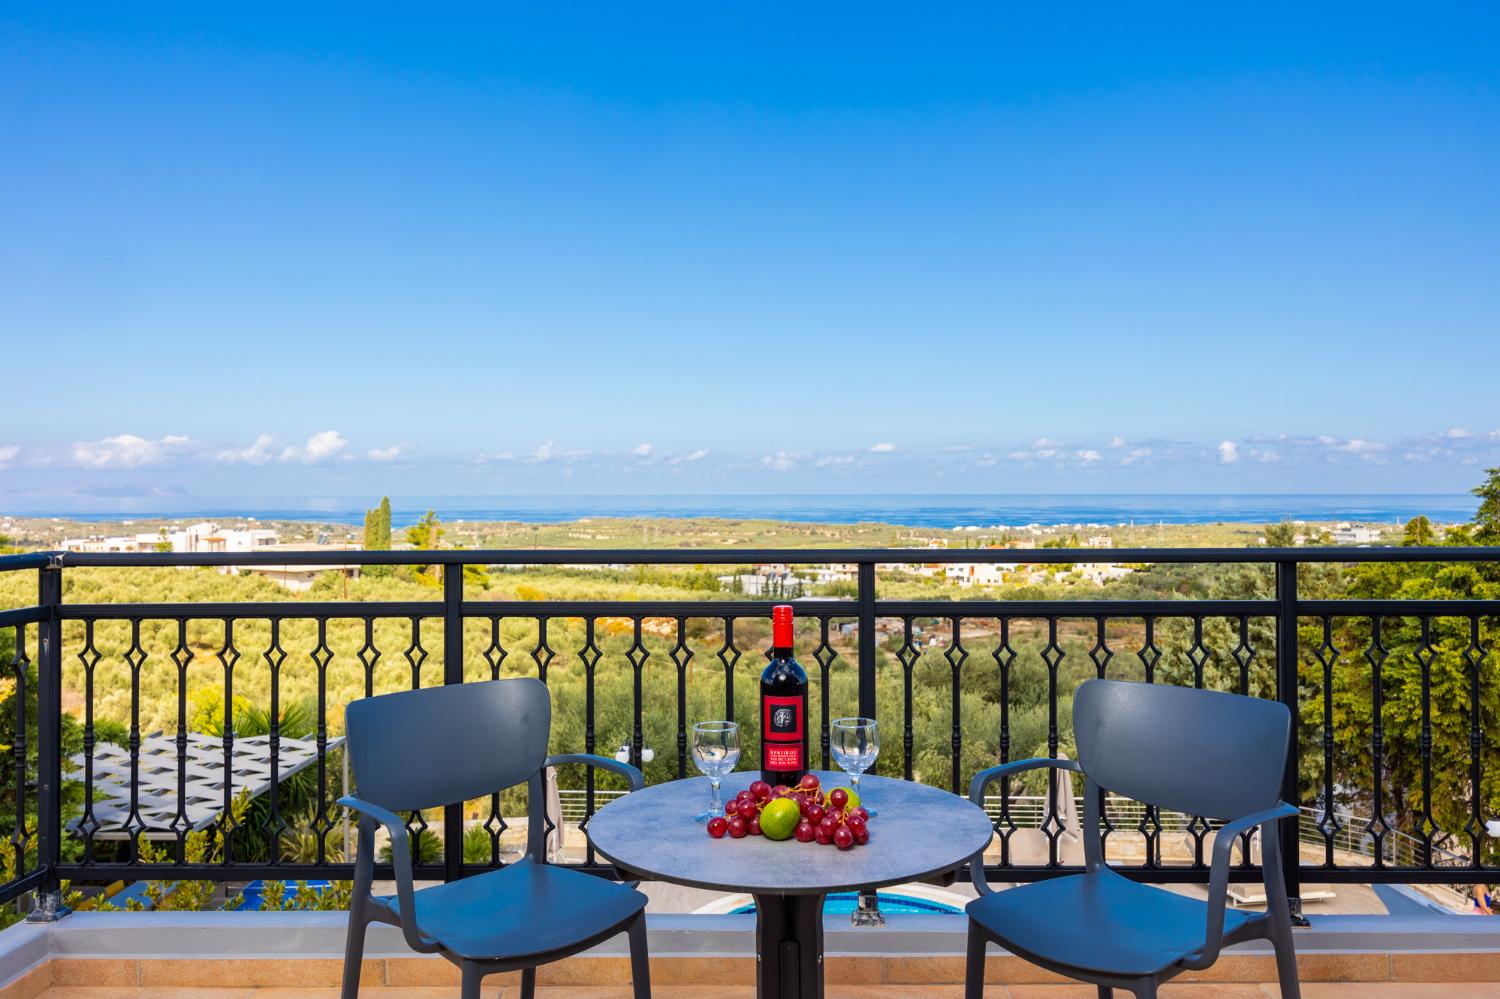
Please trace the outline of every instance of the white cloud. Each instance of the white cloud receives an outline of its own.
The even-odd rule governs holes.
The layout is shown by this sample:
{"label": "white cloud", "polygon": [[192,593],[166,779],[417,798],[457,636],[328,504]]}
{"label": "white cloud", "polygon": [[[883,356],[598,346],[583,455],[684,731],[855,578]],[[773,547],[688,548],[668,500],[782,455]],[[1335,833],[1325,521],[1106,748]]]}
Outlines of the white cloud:
{"label": "white cloud", "polygon": [[533,463],[542,464],[554,461],[572,462],[590,456],[590,451],[581,449],[565,449],[557,447],[553,441],[548,441],[539,446],[529,458]]}
{"label": "white cloud", "polygon": [[1121,465],[1131,465],[1152,456],[1153,452],[1152,448],[1148,447],[1137,447],[1130,450],[1121,460]]}
{"label": "white cloud", "polygon": [[878,454],[891,453],[897,450],[896,445],[891,442],[879,442],[868,448],[869,452]]}
{"label": "white cloud", "polygon": [[148,440],[134,434],[122,434],[97,441],[74,443],[72,451],[73,459],[78,464],[95,468],[129,468],[156,463],[187,448],[191,442],[185,435],[167,435],[158,440]]}
{"label": "white cloud", "polygon": [[13,445],[0,446],[0,470],[8,467],[9,463],[16,458],[20,451],[20,447]]}
{"label": "white cloud", "polygon": [[1229,464],[1237,462],[1239,458],[1238,445],[1234,442],[1226,440],[1220,443],[1217,448],[1220,462],[1224,464]]}
{"label": "white cloud", "polygon": [[1062,446],[1062,442],[1043,437],[1038,439],[1033,443],[1032,447],[1038,450],[1049,449],[1054,450]]}
{"label": "white cloud", "polygon": [[1268,448],[1263,448],[1259,449],[1251,449],[1250,453],[1251,457],[1263,463],[1273,463],[1281,460],[1281,455],[1277,450]]}
{"label": "white cloud", "polygon": [[314,433],[303,447],[289,446],[284,449],[278,459],[284,462],[296,461],[305,464],[316,464],[326,462],[340,455],[348,446],[347,440],[337,430],[327,430]]}
{"label": "white cloud", "polygon": [[686,454],[675,456],[669,460],[671,464],[691,463],[700,461],[707,457],[710,453],[707,448],[695,450]]}
{"label": "white cloud", "polygon": [[822,456],[814,463],[816,467],[820,468],[846,466],[854,464],[855,459],[852,455],[844,454],[835,454]]}
{"label": "white cloud", "polygon": [[1348,453],[1365,455],[1382,452],[1386,449],[1386,445],[1377,442],[1373,442],[1355,438],[1336,445],[1337,449]]}
{"label": "white cloud", "polygon": [[1111,438],[1110,447],[1116,449],[1121,449],[1125,448],[1127,443],[1125,437],[1117,435]]}
{"label": "white cloud", "polygon": [[533,451],[525,453],[503,452],[492,455],[480,454],[478,461],[496,461],[515,462],[527,464],[547,464],[553,462],[574,462],[590,456],[591,452],[587,450],[574,450],[559,448],[554,441],[548,440]]}
{"label": "white cloud", "polygon": [[774,471],[785,472],[794,469],[803,455],[798,452],[793,452],[781,450],[773,454],[762,457],[761,464]]}
{"label": "white cloud", "polygon": [[391,445],[387,447],[370,449],[367,453],[367,458],[372,461],[381,463],[395,461],[403,452],[403,448],[399,445]]}
{"label": "white cloud", "polygon": [[1473,433],[1463,428],[1453,428],[1448,430],[1444,436],[1453,439],[1463,439],[1473,437]]}
{"label": "white cloud", "polygon": [[635,456],[644,458],[650,456],[654,450],[653,445],[646,443],[641,443],[631,450],[631,454]]}
{"label": "white cloud", "polygon": [[269,434],[260,434],[249,446],[242,448],[234,448],[221,451],[216,455],[217,460],[231,462],[259,465],[271,460],[274,443],[274,438]]}
{"label": "white cloud", "polygon": [[1096,462],[1101,460],[1101,455],[1099,451],[1090,449],[1077,451],[1076,456],[1085,464]]}

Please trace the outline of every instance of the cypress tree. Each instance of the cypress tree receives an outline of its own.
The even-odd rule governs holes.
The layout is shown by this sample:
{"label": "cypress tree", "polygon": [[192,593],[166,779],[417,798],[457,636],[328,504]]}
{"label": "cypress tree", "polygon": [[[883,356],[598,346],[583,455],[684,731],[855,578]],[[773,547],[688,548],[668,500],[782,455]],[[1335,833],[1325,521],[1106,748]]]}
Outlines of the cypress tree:
{"label": "cypress tree", "polygon": [[378,512],[378,547],[382,550],[389,550],[391,546],[391,504],[389,499],[386,495],[381,501]]}

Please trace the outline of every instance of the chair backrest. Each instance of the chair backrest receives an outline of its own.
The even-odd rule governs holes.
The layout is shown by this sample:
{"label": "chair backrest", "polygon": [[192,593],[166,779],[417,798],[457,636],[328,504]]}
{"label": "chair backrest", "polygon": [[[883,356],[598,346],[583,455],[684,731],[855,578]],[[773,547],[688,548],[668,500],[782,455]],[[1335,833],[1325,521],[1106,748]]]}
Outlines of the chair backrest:
{"label": "chair backrest", "polygon": [[471,800],[520,783],[540,769],[547,755],[550,726],[550,694],[544,683],[530,677],[404,691],[357,700],[346,706],[347,743],[357,791],[362,798],[393,811],[415,810]]}
{"label": "chair backrest", "polygon": [[1073,702],[1075,734],[1079,760],[1086,774],[1103,788],[1165,809],[1220,819],[1238,818],[1275,805],[1279,798],[1291,731],[1290,711],[1281,703],[1232,694],[1156,684],[1093,679],[1079,686]]}

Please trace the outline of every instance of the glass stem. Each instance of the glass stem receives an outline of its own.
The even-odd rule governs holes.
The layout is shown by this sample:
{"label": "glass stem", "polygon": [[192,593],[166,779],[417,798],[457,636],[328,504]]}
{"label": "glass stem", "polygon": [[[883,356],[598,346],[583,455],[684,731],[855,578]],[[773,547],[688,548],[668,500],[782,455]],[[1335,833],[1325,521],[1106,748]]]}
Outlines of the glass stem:
{"label": "glass stem", "polygon": [[709,810],[711,816],[717,816],[723,814],[720,791],[720,778],[716,777],[710,777],[711,791],[711,796]]}
{"label": "glass stem", "polygon": [[860,779],[861,775],[860,773],[851,773],[851,786],[855,793],[859,794]]}

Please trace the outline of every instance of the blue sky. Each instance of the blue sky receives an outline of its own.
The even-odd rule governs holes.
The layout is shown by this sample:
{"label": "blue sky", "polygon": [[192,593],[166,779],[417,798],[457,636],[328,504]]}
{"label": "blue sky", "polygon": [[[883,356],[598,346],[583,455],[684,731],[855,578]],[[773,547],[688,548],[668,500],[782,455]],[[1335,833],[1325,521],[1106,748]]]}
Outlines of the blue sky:
{"label": "blue sky", "polygon": [[1079,5],[1055,12],[993,5],[934,13],[909,5],[607,5],[447,14],[325,9],[6,5],[0,24],[0,327],[8,393],[0,423],[0,505],[92,496],[622,492],[1460,491],[1500,459],[1500,167],[1500,19],[1492,5],[1363,5]]}

